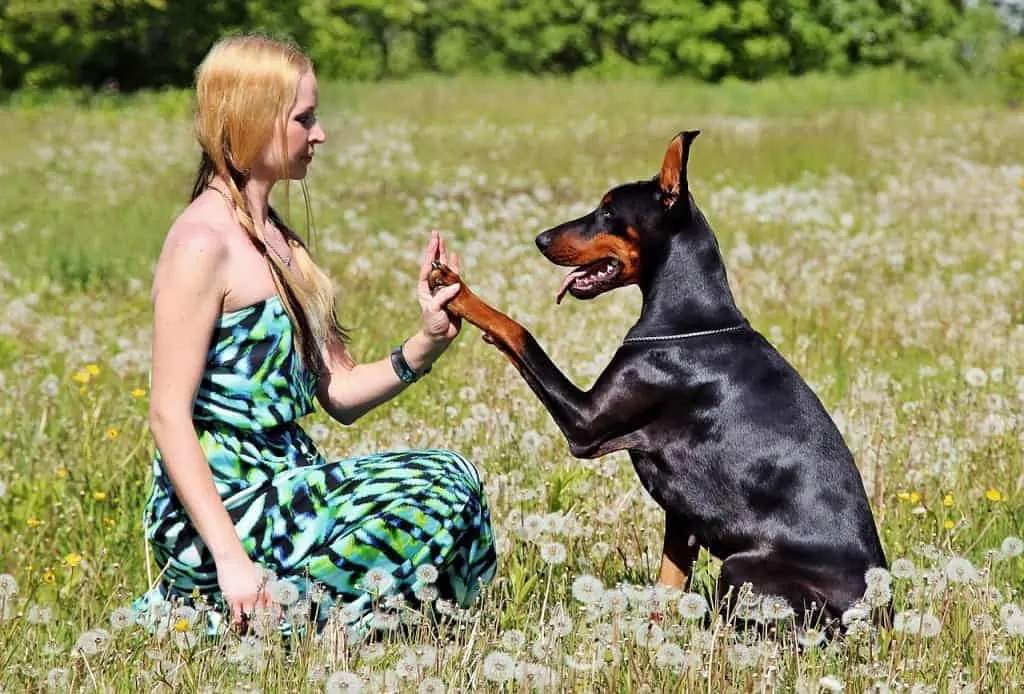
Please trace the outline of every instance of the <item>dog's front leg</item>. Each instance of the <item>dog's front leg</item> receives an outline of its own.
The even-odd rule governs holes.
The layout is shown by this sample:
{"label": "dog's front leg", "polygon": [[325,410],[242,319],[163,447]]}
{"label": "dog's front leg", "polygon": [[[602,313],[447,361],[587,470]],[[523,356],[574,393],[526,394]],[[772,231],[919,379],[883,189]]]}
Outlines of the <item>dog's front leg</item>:
{"label": "dog's front leg", "polygon": [[672,588],[683,589],[687,584],[693,564],[697,557],[700,549],[697,543],[696,537],[689,532],[689,528],[679,519],[667,514],[666,518],[663,551],[659,573],[659,583]]}
{"label": "dog's front leg", "polygon": [[456,283],[462,283],[462,289],[447,305],[447,309],[484,331],[485,338],[501,350],[517,369],[548,411],[567,439],[572,455],[582,458],[598,457],[613,451],[634,447],[643,443],[642,427],[656,409],[656,400],[645,396],[643,386],[630,374],[615,368],[607,369],[590,392],[583,392],[567,379],[523,326],[478,298],[447,266],[437,265],[430,274],[431,289]]}

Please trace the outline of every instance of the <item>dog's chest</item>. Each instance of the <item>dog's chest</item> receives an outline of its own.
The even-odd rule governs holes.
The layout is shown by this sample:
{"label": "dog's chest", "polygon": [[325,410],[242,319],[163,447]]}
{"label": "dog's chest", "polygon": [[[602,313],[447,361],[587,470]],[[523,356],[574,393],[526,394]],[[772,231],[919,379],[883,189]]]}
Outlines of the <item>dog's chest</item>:
{"label": "dog's chest", "polygon": [[643,487],[663,509],[687,513],[689,504],[683,493],[683,486],[677,478],[679,471],[673,471],[672,467],[667,464],[662,456],[656,453],[642,452],[631,450],[629,453],[635,470]]}

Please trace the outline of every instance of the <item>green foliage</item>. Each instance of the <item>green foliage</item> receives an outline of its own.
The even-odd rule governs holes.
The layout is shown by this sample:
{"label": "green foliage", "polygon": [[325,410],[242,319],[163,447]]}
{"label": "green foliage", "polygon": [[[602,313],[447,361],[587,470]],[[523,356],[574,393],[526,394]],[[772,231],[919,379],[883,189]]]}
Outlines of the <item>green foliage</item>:
{"label": "green foliage", "polygon": [[990,3],[966,10],[960,0],[568,0],[561,2],[542,0],[239,0],[9,0],[0,4],[0,87],[7,89],[65,86],[134,88],[189,84],[196,64],[215,39],[230,31],[263,31],[294,39],[310,53],[325,76],[356,80],[405,77],[420,72],[632,75],[644,72],[717,81],[730,77],[753,80],[776,75],[850,71],[863,66],[896,65],[935,76],[946,76],[980,62],[993,69],[993,50],[1008,32]]}
{"label": "green foliage", "polygon": [[998,77],[1004,98],[1011,103],[1018,104],[1024,101],[1024,39],[1016,39],[1004,50],[999,59],[998,66]]}

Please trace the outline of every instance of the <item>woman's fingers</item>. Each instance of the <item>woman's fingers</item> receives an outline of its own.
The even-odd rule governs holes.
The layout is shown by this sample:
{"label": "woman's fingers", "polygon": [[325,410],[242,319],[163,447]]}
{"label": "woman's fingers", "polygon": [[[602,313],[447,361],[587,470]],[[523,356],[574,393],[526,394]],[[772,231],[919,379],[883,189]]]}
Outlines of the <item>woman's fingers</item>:
{"label": "woman's fingers", "polygon": [[439,289],[433,298],[438,311],[443,310],[446,304],[454,298],[459,292],[461,288],[461,284],[453,284]]}
{"label": "woman's fingers", "polygon": [[439,235],[437,231],[432,231],[430,240],[425,249],[419,278],[421,283],[426,283],[434,260],[438,258],[440,239]]}

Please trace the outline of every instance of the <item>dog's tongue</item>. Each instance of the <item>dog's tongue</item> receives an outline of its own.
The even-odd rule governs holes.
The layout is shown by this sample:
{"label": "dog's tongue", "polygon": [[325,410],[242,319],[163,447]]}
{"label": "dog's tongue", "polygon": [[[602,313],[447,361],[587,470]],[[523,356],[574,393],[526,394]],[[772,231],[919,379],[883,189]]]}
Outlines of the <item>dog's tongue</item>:
{"label": "dog's tongue", "polygon": [[577,269],[567,275],[562,284],[558,292],[556,299],[556,304],[559,304],[573,282],[578,278],[586,274],[585,270],[581,269]]}

